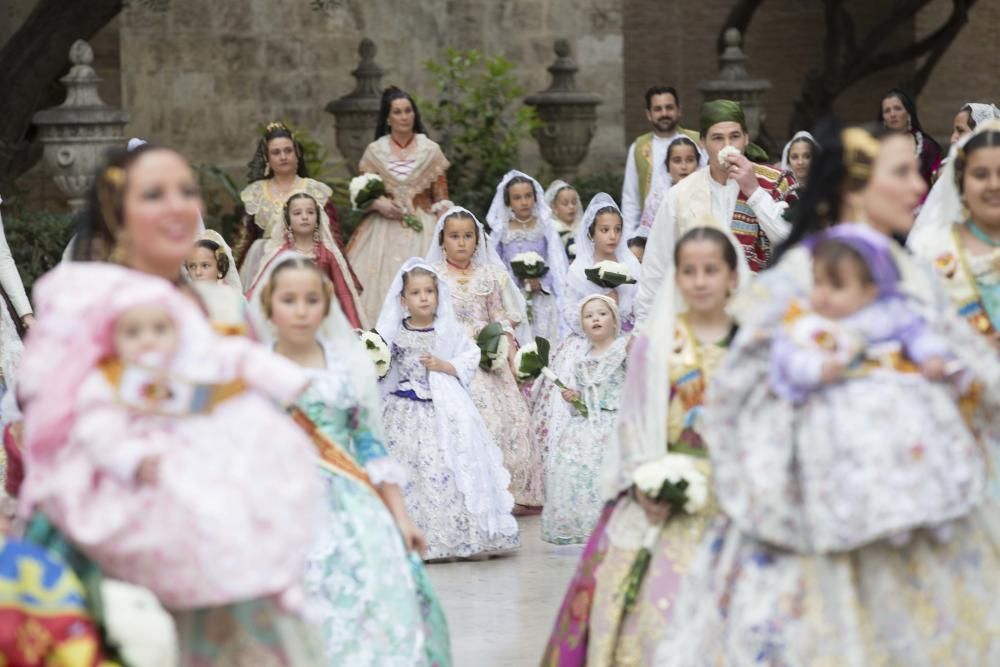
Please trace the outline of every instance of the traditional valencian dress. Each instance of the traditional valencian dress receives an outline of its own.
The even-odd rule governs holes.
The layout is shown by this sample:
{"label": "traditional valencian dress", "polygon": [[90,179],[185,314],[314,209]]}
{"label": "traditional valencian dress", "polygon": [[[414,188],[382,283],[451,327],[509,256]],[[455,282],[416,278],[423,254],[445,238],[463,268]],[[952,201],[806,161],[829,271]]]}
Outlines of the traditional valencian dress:
{"label": "traditional valencian dress", "polygon": [[[616,463],[612,457],[605,469],[604,492],[609,501],[588,543],[575,576],[568,589],[547,649],[543,665],[651,665],[664,626],[671,622],[673,606],[692,557],[706,528],[719,511],[714,500],[699,514],[670,517],[662,527],[652,549],[652,560],[633,607],[626,611],[623,586],[650,525],[643,510],[629,490],[635,463],[631,442],[617,442],[621,452],[617,460],[618,470],[610,470]],[[733,334],[716,343],[703,343],[693,335],[683,316],[679,316],[669,355],[669,402],[666,434],[672,450],[691,454],[704,474],[710,474],[711,467],[699,431],[704,394]],[[646,337],[638,339],[632,363],[649,362],[645,353],[650,343]]]}
{"label": "traditional valencian dress", "polygon": [[417,217],[424,227],[419,232],[405,226],[399,220],[389,220],[374,211],[367,213],[364,220],[351,237],[347,253],[365,289],[362,299],[362,308],[368,320],[374,322],[379,313],[388,288],[403,262],[408,258],[421,255],[431,242],[436,214],[449,206],[446,174],[449,164],[438,144],[422,134],[415,134],[414,146],[405,158],[398,158],[392,153],[390,136],[386,135],[369,144],[359,164],[360,173],[374,173],[383,180],[387,195],[407,212]]}
{"label": "traditional valencian dress", "polygon": [[[971,234],[975,235],[968,221],[963,219],[965,212],[955,180],[955,154],[971,139],[980,132],[1000,130],[1000,121],[986,118],[976,129],[953,146],[951,153],[923,207],[906,243],[917,257],[931,263],[935,272],[943,282],[947,296],[958,315],[969,322],[972,328],[989,340],[995,340],[1000,330],[1000,248],[995,247],[980,254],[970,253],[961,231],[963,227]],[[994,497],[1000,500],[1000,476],[994,464],[991,486]]]}
{"label": "traditional valencian dress", "polygon": [[[533,441],[529,409],[508,366],[503,364],[499,369],[487,371],[478,366],[469,384],[469,391],[491,434],[503,453],[504,463],[511,476],[510,490],[518,504],[529,506],[541,506],[544,495],[544,472],[541,447]],[[499,322],[509,334],[524,320],[523,301],[498,257],[487,245],[482,224],[476,221],[479,237],[479,244],[467,270],[458,269],[445,260],[441,246],[436,241],[450,212],[466,210],[455,208],[443,214],[437,224],[433,242],[426,257],[447,285],[456,317],[472,340],[488,323]]]}
{"label": "traditional valencian dress", "polygon": [[[393,353],[389,373],[380,381],[384,400],[384,417],[389,451],[406,469],[408,478],[404,490],[407,510],[428,539],[427,559],[473,556],[515,550],[520,544],[517,524],[512,514],[514,500],[508,490],[510,476],[503,465],[503,457],[468,393],[479,362],[479,351],[455,318],[444,280],[438,279],[438,309],[432,329],[412,328],[396,295],[402,291],[403,273],[419,266],[433,272],[430,265],[415,257],[404,264],[386,299],[377,328]],[[430,371],[419,361],[426,353],[453,364],[459,376]]]}
{"label": "traditional valencian dress", "polygon": [[[984,456],[997,453],[1000,365],[992,348],[949,311],[933,276],[887,238],[885,242],[901,275],[899,290],[917,305],[928,326],[947,341],[958,363],[975,376],[971,394],[949,409],[938,402],[928,407],[926,418],[950,433],[978,434],[980,450],[942,460],[931,450],[947,442],[915,440],[903,457],[895,437],[883,443],[869,437],[878,420],[905,428],[897,419],[901,402],[917,400],[906,393],[853,398],[853,405],[865,407],[851,424],[822,420],[824,400],[796,404],[775,394],[769,380],[770,342],[782,331],[789,305],[810,291],[811,257],[807,248],[794,248],[742,298],[735,311],[741,327],[710,388],[704,430],[714,465],[716,495],[727,518],[713,524],[697,552],[673,614],[684,621],[666,627],[655,665],[825,664],[992,665],[1000,658],[1000,611],[993,592],[1000,586],[1000,547],[995,502],[984,498],[981,483],[987,472]],[[952,518],[941,518],[948,508],[942,502],[928,508],[921,496],[947,488],[965,489],[965,509],[954,503]]]}
{"label": "traditional valencian dress", "polygon": [[[587,278],[585,271],[596,264],[594,245],[588,230],[597,218],[598,211],[611,207],[620,217],[621,213],[611,196],[605,193],[597,193],[588,205],[581,224],[577,228],[575,244],[577,255],[570,266],[567,275],[565,292],[566,296],[563,308],[564,327],[567,331],[578,335],[582,334],[579,309],[580,300],[591,294],[608,294],[612,292],[617,303],[623,331],[630,332],[635,322],[634,305],[637,288],[637,284],[624,284],[611,291],[601,287]],[[615,250],[615,262],[622,264],[633,278],[638,279],[641,275],[641,265],[629,249],[624,234]]]}
{"label": "traditional valencian dress", "polygon": [[[487,222],[490,226],[489,242],[503,261],[514,284],[520,289],[525,290],[524,282],[516,276],[511,267],[513,258],[521,253],[535,252],[545,260],[549,270],[540,280],[542,292],[533,292],[525,297],[529,304],[529,320],[530,330],[521,329],[518,333],[518,339],[523,344],[528,344],[536,336],[544,337],[554,345],[558,343],[564,332],[562,321],[562,308],[568,262],[562,241],[540,184],[534,179],[519,171],[513,170],[506,174],[499,184],[487,215]],[[535,204],[532,215],[534,223],[531,227],[514,229],[510,224],[512,215],[511,208],[504,203],[505,189],[515,176],[530,179],[534,190]]]}
{"label": "traditional valencian dress", "polygon": [[[406,474],[400,464],[390,458],[380,433],[381,403],[377,393],[361,396],[360,386],[373,380],[355,377],[344,356],[346,351],[324,342],[327,369],[306,371],[313,383],[298,403],[325,437],[348,453],[366,474],[369,482],[321,467],[331,512],[310,557],[305,579],[306,592],[314,597],[314,610],[320,616],[330,664],[373,665],[450,665],[447,629],[444,618],[417,554],[407,554],[394,520],[371,485],[386,482],[405,488]],[[350,351],[367,363],[360,349]]]}
{"label": "traditional valencian dress", "polygon": [[[545,501],[542,517],[542,539],[559,545],[586,542],[598,519],[604,502],[600,487],[600,477],[605,453],[616,436],[615,428],[625,375],[626,339],[619,336],[610,347],[599,354],[590,349],[573,365],[573,373],[564,380],[569,387],[579,392],[587,410],[586,417],[572,407],[569,419],[561,421],[549,431],[546,460]],[[596,296],[592,299],[603,299],[614,310],[613,301],[604,296]]]}
{"label": "traditional valencian dress", "polygon": [[[382,401],[376,386],[372,364],[347,320],[334,305],[319,331],[326,368],[303,368],[311,384],[297,402],[299,417],[312,435],[320,455],[319,473],[325,493],[327,511],[310,554],[303,583],[309,602],[309,616],[321,627],[328,664],[368,666],[393,665],[447,666],[451,664],[447,625],[418,554],[407,553],[396,523],[375,488],[384,482],[404,487],[408,476],[402,466],[388,455],[382,430]],[[268,343],[274,343],[274,332],[257,297],[250,310],[254,332]],[[288,252],[277,257],[272,268],[296,253]],[[269,271],[262,282],[270,281]]]}
{"label": "traditional valencian dress", "polygon": [[[300,177],[289,195],[302,192],[311,196],[320,208],[319,241],[314,252],[314,258],[332,282],[338,303],[350,322],[358,328],[365,326],[367,321],[362,315],[360,302],[363,284],[357,278],[340,245],[335,210],[331,201],[332,189],[325,184],[310,178]],[[247,252],[240,271],[241,282],[248,295],[257,286],[259,278],[276,256],[289,247],[285,231],[284,207],[287,199],[272,194],[272,179],[263,179],[252,183],[240,193],[250,223],[261,230],[261,238],[254,240]]]}
{"label": "traditional valencian dress", "polygon": [[[674,184],[667,162],[671,145],[678,139],[692,139],[686,135],[679,134],[667,141],[664,157],[664,162],[655,166],[655,169],[658,173],[641,209],[642,212],[638,226],[632,236],[647,236],[654,223],[659,208],[666,194]],[[700,146],[698,139],[693,139],[697,149],[698,165],[699,169],[708,165],[708,154]],[[628,235],[623,233],[623,238]]]}
{"label": "traditional valencian dress", "polygon": [[[167,281],[108,264],[72,263],[56,268],[36,288],[40,318],[22,361],[25,372],[18,386],[25,405],[25,478],[19,498],[24,512],[35,508],[45,514],[68,539],[108,575],[148,588],[176,617],[183,665],[210,665],[222,654],[253,664],[314,665],[319,661],[309,634],[289,610],[299,597],[301,572],[315,535],[321,498],[309,440],[276,405],[293,401],[308,381],[297,367],[241,337],[217,337],[196,305]],[[113,356],[112,331],[119,316],[131,308],[153,304],[168,310],[178,329],[178,351],[162,368],[124,366]],[[136,472],[144,458],[158,457],[157,480],[137,485]]]}

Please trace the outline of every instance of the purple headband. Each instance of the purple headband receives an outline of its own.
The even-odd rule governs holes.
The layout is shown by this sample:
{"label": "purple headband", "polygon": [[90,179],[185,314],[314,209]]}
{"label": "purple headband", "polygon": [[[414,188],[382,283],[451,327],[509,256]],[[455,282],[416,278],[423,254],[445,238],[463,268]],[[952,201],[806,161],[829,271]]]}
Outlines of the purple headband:
{"label": "purple headband", "polygon": [[881,298],[892,296],[898,293],[899,271],[891,255],[889,240],[882,234],[862,225],[848,223],[834,226],[823,232],[811,236],[804,241],[805,246],[812,251],[823,241],[836,241],[848,246],[859,253],[870,272]]}

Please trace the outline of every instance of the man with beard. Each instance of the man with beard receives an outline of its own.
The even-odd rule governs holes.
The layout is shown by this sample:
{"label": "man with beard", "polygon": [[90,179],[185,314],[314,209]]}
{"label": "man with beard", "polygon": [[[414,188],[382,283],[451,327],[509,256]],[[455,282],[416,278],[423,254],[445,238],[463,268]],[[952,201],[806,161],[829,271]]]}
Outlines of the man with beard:
{"label": "man with beard", "polygon": [[699,137],[697,132],[680,128],[682,113],[678,92],[670,86],[653,86],[647,90],[645,95],[647,120],[652,124],[652,131],[638,137],[628,150],[622,197],[625,239],[632,239],[637,233],[645,201],[650,191],[661,185],[660,181],[667,178],[665,163],[667,148],[674,137],[682,132],[698,144]]}

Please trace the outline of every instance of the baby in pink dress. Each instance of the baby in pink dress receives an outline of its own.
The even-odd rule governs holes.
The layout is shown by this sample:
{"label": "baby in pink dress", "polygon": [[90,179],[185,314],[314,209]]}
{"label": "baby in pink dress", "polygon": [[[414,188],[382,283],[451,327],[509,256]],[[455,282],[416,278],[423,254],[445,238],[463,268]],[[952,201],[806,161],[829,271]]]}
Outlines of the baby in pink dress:
{"label": "baby in pink dress", "polygon": [[[26,410],[26,451],[28,475],[23,490],[22,509],[39,508],[108,575],[151,589],[170,609],[191,609],[281,594],[290,602],[313,540],[321,502],[310,441],[280,409],[295,399],[308,382],[297,367],[246,339],[219,337],[194,303],[165,281],[111,266],[82,264],[60,267],[36,289],[41,322],[29,345],[28,370],[36,385]],[[73,349],[66,349],[66,323],[76,316]],[[69,301],[75,290],[83,305]]]}

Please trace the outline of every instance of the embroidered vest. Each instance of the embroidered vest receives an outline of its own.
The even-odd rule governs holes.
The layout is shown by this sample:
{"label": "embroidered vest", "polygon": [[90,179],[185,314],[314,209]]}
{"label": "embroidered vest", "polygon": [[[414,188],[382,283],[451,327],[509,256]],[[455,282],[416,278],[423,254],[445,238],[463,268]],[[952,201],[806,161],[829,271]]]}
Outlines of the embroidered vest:
{"label": "embroidered vest", "polygon": [[638,178],[639,190],[639,202],[645,202],[650,189],[653,169],[652,160],[652,145],[653,133],[649,132],[638,137],[635,142],[634,156]]}

